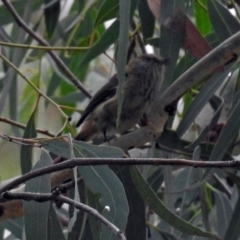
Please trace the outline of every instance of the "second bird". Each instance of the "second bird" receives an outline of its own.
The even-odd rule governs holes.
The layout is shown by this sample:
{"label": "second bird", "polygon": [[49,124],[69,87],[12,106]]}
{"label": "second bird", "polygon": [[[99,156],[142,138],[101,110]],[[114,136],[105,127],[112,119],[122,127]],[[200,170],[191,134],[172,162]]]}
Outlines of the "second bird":
{"label": "second bird", "polygon": [[146,54],[132,60],[126,67],[125,72],[125,80],[123,84],[124,99],[118,129],[116,126],[118,100],[116,92],[118,84],[117,75],[114,75],[93,97],[86,108],[77,124],[77,126],[83,125],[79,133],[76,138],[77,140],[88,141],[97,136],[103,136],[106,141],[107,135],[117,133],[123,134],[137,124],[143,115],[148,114],[152,102],[156,100],[159,94],[162,80],[163,82],[166,60],[153,54]]}

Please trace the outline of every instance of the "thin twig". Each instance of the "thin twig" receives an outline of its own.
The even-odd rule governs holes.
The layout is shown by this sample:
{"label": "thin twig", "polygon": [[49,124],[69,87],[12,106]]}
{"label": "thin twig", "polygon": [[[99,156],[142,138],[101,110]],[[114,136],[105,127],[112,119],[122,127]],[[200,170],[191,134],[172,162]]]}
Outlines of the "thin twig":
{"label": "thin twig", "polygon": [[46,95],[36,86],[23,74],[19,70],[14,64],[7,59],[4,55],[0,54],[0,58],[16,71],[34,90],[41,96],[51,103],[54,107],[55,106],[66,120],[68,119],[68,117],[62,110],[59,106],[58,104],[57,104],[50,98]]}
{"label": "thin twig", "polygon": [[[20,123],[12,120],[1,117],[0,118],[0,122],[3,122],[11,125],[14,126],[18,127],[22,129],[26,129],[26,125]],[[37,127],[36,131],[39,133],[46,135],[50,137],[55,137],[55,134],[52,133],[47,130],[38,129]]]}
{"label": "thin twig", "polygon": [[19,144],[32,146],[33,147],[41,147],[49,142],[57,140],[61,140],[65,138],[66,136],[67,135],[58,136],[54,136],[54,137],[49,139],[49,138],[40,139],[30,138],[23,138],[12,136],[5,134],[1,134],[0,132],[0,138],[1,138],[7,141]]}
{"label": "thin twig", "polygon": [[88,213],[100,221],[110,229],[118,238],[122,240],[126,240],[126,239],[123,232],[113,224],[104,217],[95,209],[84,204],[80,202],[75,201],[67,197],[60,195],[59,195],[57,191],[56,191],[51,194],[47,193],[30,193],[32,192],[16,193],[6,192],[0,196],[0,201],[13,200],[24,200],[29,201],[33,200],[39,202],[51,201],[55,201],[68,204],[75,207],[76,208],[84,211]]}
{"label": "thin twig", "polygon": [[90,47],[72,47],[54,46],[42,46],[32,45],[20,44],[5,42],[0,41],[0,45],[10,47],[21,48],[28,49],[43,50],[47,51],[48,50],[65,51],[84,51],[89,50]]}
{"label": "thin twig", "polygon": [[[75,181],[71,180],[73,181],[71,181],[64,183],[61,184],[53,188],[52,191],[56,190],[54,189],[60,189],[58,190],[62,193],[66,193],[67,191],[75,186]],[[80,176],[77,180],[77,184],[78,184],[82,182],[83,182],[83,180]]]}
{"label": "thin twig", "polygon": [[240,167],[240,161],[233,160],[223,161],[200,161],[196,160],[176,159],[149,158],[131,158],[127,159],[119,158],[111,158],[113,159],[105,158],[76,158],[72,159],[50,166],[46,167],[30,172],[15,179],[8,184],[4,186],[0,189],[0,194],[13,188],[31,179],[42,175],[59,171],[69,168],[72,168],[78,166],[82,166],[95,165],[93,166],[102,165],[144,165],[153,165],[157,166],[160,165],[183,166],[207,168],[235,168]]}
{"label": "thin twig", "polygon": [[[20,16],[16,11],[12,4],[7,0],[2,0],[3,3],[7,9],[14,18],[17,24],[21,27],[32,37],[41,45],[45,46],[50,47],[50,45],[30,28],[23,20]],[[73,84],[88,97],[91,98],[91,94],[88,92],[80,81],[80,80],[75,77],[74,75],[68,68],[64,63],[58,56],[56,53],[50,50],[47,50],[47,51],[52,58],[60,69],[62,70]]]}

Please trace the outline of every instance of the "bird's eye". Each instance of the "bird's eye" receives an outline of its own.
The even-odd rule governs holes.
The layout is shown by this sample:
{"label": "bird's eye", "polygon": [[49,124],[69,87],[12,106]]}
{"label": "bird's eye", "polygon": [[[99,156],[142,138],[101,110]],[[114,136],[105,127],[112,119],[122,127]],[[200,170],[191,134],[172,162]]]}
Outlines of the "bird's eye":
{"label": "bird's eye", "polygon": [[125,78],[128,78],[129,77],[129,73],[125,72]]}

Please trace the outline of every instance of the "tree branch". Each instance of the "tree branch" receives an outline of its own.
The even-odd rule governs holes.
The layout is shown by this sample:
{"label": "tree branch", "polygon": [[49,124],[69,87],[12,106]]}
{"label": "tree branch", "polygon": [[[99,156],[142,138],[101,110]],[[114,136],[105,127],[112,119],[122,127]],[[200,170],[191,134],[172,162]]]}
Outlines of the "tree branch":
{"label": "tree branch", "polygon": [[[80,158],[76,159],[71,159],[64,162],[40,169],[33,171],[15,179],[9,183],[2,186],[0,190],[0,194],[1,194],[9,190],[13,193],[24,192],[25,185],[19,185],[31,179],[48,173],[53,173],[51,180],[51,187],[54,188],[63,182],[73,177],[71,168],[82,165],[107,165],[105,164],[114,165],[165,165],[186,166],[207,168],[211,167],[218,168],[235,168],[240,166],[240,161],[231,160],[227,161],[197,161],[193,160],[177,159],[137,158],[126,159],[118,158],[113,159],[105,158]],[[23,213],[23,206],[21,200],[10,201],[12,202],[0,203],[0,222],[10,218],[22,217]],[[20,187],[13,189],[15,187],[20,186]]]}
{"label": "tree branch", "polygon": [[149,115],[150,120],[150,124],[148,127],[142,128],[134,132],[120,137],[110,141],[109,145],[118,147],[126,151],[130,148],[134,146],[139,146],[145,144],[146,142],[153,141],[159,136],[167,119],[166,113],[164,113],[164,108],[172,103],[181,97],[188,90],[192,87],[199,83],[207,76],[211,74],[215,71],[231,61],[235,60],[240,53],[240,31],[234,35],[226,40],[192,66],[184,73],[169,87],[166,90],[154,104]]}
{"label": "tree branch", "polygon": [[[20,123],[12,120],[1,117],[0,118],[0,122],[2,122],[18,127],[22,129],[26,129],[26,125]],[[48,136],[51,137],[55,137],[56,135],[52,133],[51,134],[48,130],[36,129],[37,132]]]}
{"label": "tree branch", "polygon": [[175,100],[183,95],[186,91],[194,86],[203,80],[207,76],[212,73],[217,69],[226,64],[234,60],[237,60],[237,58],[240,53],[240,32],[238,32],[223,42],[215,48],[209,53],[192,66],[175,81],[161,96],[158,102],[158,104],[165,106],[171,103]]}
{"label": "tree branch", "polygon": [[123,232],[113,224],[104,217],[95,209],[84,204],[80,202],[75,201],[62,195],[61,194],[60,196],[58,191],[54,191],[54,192],[50,194],[38,193],[32,193],[28,192],[20,193],[16,193],[6,192],[0,196],[0,202],[2,201],[6,201],[19,199],[22,200],[29,201],[33,200],[37,202],[53,201],[55,202],[56,201],[62,203],[66,203],[73,206],[78,209],[82,210],[88,213],[97,219],[109,228],[118,238],[122,240],[126,240],[126,239]]}
{"label": "tree branch", "polygon": [[78,166],[86,166],[91,165],[95,166],[100,165],[123,165],[127,166],[132,165],[163,165],[180,166],[184,167],[185,166],[207,168],[235,168],[240,166],[240,161],[233,160],[223,161],[200,161],[196,160],[176,159],[149,158],[131,158],[127,159],[119,158],[74,158],[76,159],[71,159],[60,163],[39,169],[28,173],[15,179],[8,184],[7,184],[0,189],[0,194],[6,191],[10,190],[27,181],[31,179],[42,175],[59,171],[64,170]]}
{"label": "tree branch", "polygon": [[[11,3],[7,0],[2,0],[3,3],[7,9],[13,17],[18,25],[24,29],[27,33],[37,41],[40,45],[50,47],[50,45],[43,39],[30,28],[23,20],[16,11]],[[46,50],[48,53],[52,58],[60,69],[62,70],[72,83],[73,84],[82,92],[88,97],[91,98],[91,94],[87,91],[79,79],[77,79],[74,75],[68,68],[64,63],[58,56],[56,53],[50,50]]]}

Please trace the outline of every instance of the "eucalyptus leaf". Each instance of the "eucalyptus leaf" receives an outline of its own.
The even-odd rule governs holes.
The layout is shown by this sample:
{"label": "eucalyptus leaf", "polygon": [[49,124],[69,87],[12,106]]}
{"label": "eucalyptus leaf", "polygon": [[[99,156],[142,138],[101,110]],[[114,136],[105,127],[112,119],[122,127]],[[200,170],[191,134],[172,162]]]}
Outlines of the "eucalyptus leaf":
{"label": "eucalyptus leaf", "polygon": [[[31,202],[24,201],[24,213],[25,233],[27,239],[37,239],[41,240],[48,239],[47,231],[48,215],[49,215],[50,203],[49,201],[45,202],[41,202],[29,201]],[[32,179],[27,182],[25,188],[25,192],[42,193],[51,193],[50,179],[51,175],[47,174],[42,176],[38,177]],[[44,150],[42,150],[40,159],[35,165],[32,170],[36,170],[40,168],[45,167],[52,165],[52,160],[48,153]]]}
{"label": "eucalyptus leaf", "polygon": [[119,6],[119,1],[117,0],[105,0],[103,4],[101,6],[98,12],[97,18],[96,18],[95,22],[95,26],[102,23],[106,21],[117,17],[118,16]]}
{"label": "eucalyptus leaf", "polygon": [[223,72],[218,73],[214,74],[202,88],[188,109],[179,125],[177,131],[178,136],[182,136],[185,132],[190,126],[197,116],[213,95],[217,90],[218,89],[219,89],[223,82],[231,71],[232,67],[233,66],[229,67]]}
{"label": "eucalyptus leaf", "polygon": [[220,134],[212,153],[210,159],[213,160],[218,160],[218,161],[222,160],[229,147],[230,147],[232,142],[236,137],[236,136],[238,133],[240,125],[240,113],[239,115],[240,107],[240,100],[238,100],[232,111],[230,116],[229,117]]}
{"label": "eucalyptus leaf", "polygon": [[87,64],[92,60],[102,53],[112,44],[116,42],[119,36],[119,21],[117,20],[115,20],[107,30],[106,28],[106,30],[96,43],[88,50],[79,64],[81,67]]}
{"label": "eucalyptus leaf", "polygon": [[[45,4],[48,6],[44,9],[45,17],[45,22],[48,35],[48,37],[49,39],[52,35],[55,29],[58,22],[59,14],[60,14],[60,10],[61,4],[60,6],[60,1],[56,1],[54,2],[51,0],[45,0]],[[49,4],[50,2],[50,6]]]}
{"label": "eucalyptus leaf", "polygon": [[[21,157],[21,164],[22,174],[24,174],[30,171],[32,167],[32,147],[30,146],[21,145],[21,151],[20,155]],[[27,124],[23,137],[25,139],[30,138],[34,138],[38,135],[37,134],[35,127],[35,111],[34,111],[31,116]]]}
{"label": "eucalyptus leaf", "polygon": [[225,40],[240,30],[240,25],[239,21],[235,18],[223,4],[216,0],[209,0],[211,1],[207,1],[207,8],[208,6],[209,15],[213,28],[220,41],[224,41]]}
{"label": "eucalyptus leaf", "polygon": [[197,236],[208,237],[214,239],[220,239],[218,236],[212,233],[203,231],[203,230],[194,226],[182,219],[177,216],[167,209],[161,201],[148,185],[145,180],[142,176],[139,171],[136,167],[131,167],[131,174],[137,188],[140,194],[144,200],[148,203],[155,213],[159,215],[162,219],[181,232],[188,233],[186,234]]}

